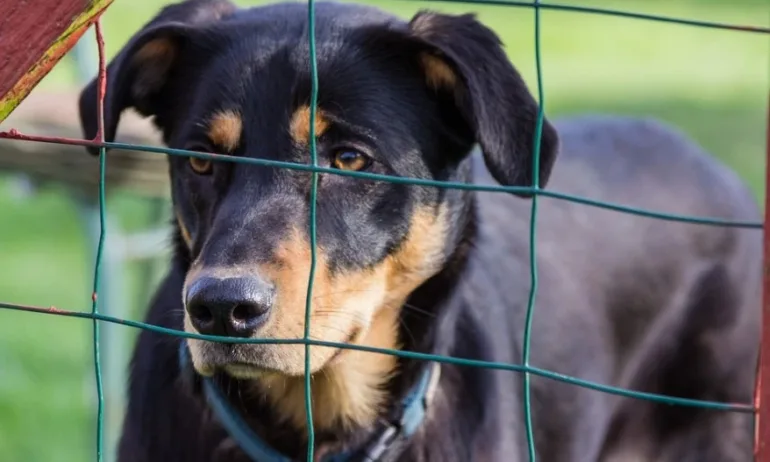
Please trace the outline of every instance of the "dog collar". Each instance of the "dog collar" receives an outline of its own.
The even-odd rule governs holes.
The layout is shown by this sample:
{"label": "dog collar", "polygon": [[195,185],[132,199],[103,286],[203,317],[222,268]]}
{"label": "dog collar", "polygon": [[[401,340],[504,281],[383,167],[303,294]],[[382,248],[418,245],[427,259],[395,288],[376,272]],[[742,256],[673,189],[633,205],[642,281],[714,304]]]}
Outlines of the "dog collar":
{"label": "dog collar", "polygon": [[[404,450],[409,440],[425,419],[428,407],[436,389],[440,375],[440,363],[428,362],[423,367],[418,381],[394,411],[394,416],[389,420],[381,422],[378,430],[362,447],[344,452],[325,454],[319,462],[394,462]],[[203,392],[212,411],[228,433],[253,462],[293,462],[292,460],[270,446],[252,430],[237,410],[230,403],[226,396],[211,377],[201,377]],[[186,342],[182,339],[179,350],[179,359],[181,370],[192,371],[192,363]]]}

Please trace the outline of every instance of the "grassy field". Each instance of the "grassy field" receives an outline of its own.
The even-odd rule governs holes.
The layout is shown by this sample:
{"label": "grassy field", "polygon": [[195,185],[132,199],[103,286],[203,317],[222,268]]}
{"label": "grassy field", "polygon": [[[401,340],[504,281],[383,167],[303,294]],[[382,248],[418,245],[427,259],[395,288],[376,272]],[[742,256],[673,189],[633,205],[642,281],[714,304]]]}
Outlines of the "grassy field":
{"label": "grassy field", "polygon": [[[547,10],[542,13],[542,62],[546,112],[552,117],[583,112],[604,112],[653,116],[674,123],[741,174],[762,201],[764,194],[764,129],[766,122],[770,44],[767,36],[628,19]],[[11,462],[64,462],[93,460],[94,404],[89,322],[0,310],[0,459]],[[49,188],[26,200],[15,197],[8,176],[0,176],[0,301],[88,310],[92,272],[87,245],[81,231],[76,210],[63,189]],[[533,12],[529,9],[398,0],[376,3],[405,17],[426,6],[448,12],[474,11],[503,37],[511,59],[536,91]],[[614,1],[564,0],[562,4],[597,6],[696,19],[767,26],[770,22],[770,7],[766,0],[618,0]],[[129,35],[153,14],[162,2],[155,0],[116,0],[104,18],[108,52],[113,55]],[[114,197],[109,204],[128,227],[140,227],[146,207],[129,197]],[[39,86],[38,91],[76,85],[71,62],[64,62]]]}

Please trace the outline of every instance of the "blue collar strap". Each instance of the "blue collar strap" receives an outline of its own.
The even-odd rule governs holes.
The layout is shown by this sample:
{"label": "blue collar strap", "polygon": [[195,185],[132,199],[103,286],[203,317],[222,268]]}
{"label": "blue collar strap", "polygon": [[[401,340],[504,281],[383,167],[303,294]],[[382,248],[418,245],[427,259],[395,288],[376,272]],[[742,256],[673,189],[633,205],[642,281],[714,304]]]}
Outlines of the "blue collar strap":
{"label": "blue collar strap", "polygon": [[[395,418],[389,422],[384,422],[374,435],[363,447],[347,452],[325,455],[320,462],[391,462],[397,460],[406,447],[409,440],[424,420],[428,407],[436,389],[440,374],[440,363],[430,362],[424,366],[419,380],[395,411]],[[239,412],[230,403],[226,396],[210,377],[201,377],[203,390],[207,401],[217,418],[228,433],[253,462],[293,462],[292,460],[271,447],[260,438],[243,419]],[[192,366],[186,341],[181,340],[179,351],[180,366],[182,371],[191,370]]]}

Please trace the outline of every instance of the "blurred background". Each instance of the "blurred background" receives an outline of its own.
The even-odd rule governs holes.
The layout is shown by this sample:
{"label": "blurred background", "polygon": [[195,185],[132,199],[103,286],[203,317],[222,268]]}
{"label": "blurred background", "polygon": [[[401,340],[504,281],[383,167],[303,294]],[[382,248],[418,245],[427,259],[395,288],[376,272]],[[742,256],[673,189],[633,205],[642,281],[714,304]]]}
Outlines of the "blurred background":
{"label": "blurred background", "polygon": [[[735,169],[749,184],[760,201],[764,200],[765,143],[770,65],[770,42],[768,35],[719,30],[607,16],[544,10],[541,16],[543,79],[546,112],[549,117],[588,112],[653,116],[677,125],[714,155]],[[96,401],[93,371],[92,326],[90,321],[11,311],[0,309],[0,459],[4,461],[59,462],[94,460]],[[8,143],[0,146],[0,301],[90,311],[96,229],[93,186],[78,187],[75,180],[32,182],[18,163],[1,160]],[[169,214],[162,183],[146,176],[165,174],[162,163],[110,193],[108,232],[117,234],[107,241],[109,293],[101,309],[122,317],[141,320],[153,286],[163,271],[162,259],[139,260],[142,253],[160,257],[168,248],[165,224]],[[512,61],[536,93],[533,10],[529,8],[400,0],[370,2],[407,18],[422,7],[448,12],[474,12],[501,35]],[[760,26],[770,26],[770,1],[758,0],[560,0],[561,4],[601,7],[702,20]],[[69,95],[29,112],[23,130],[49,136],[57,125],[45,118],[57,114],[80,137],[74,116],[74,94],[82,82],[76,54],[68,55],[31,95]],[[139,27],[168,2],[159,0],[116,0],[103,17],[107,52],[111,57]],[[112,374],[106,385],[118,408],[123,384],[113,382],[125,365],[136,330],[127,327],[105,326],[102,335],[114,340],[110,351],[103,356],[105,372]],[[78,174],[78,162],[62,165],[42,176],[49,180]],[[53,152],[51,145],[39,145],[14,155],[41,156]],[[111,412],[108,400],[109,439],[114,435],[120,412]],[[9,119],[0,128],[6,130],[16,125]],[[95,39],[90,30],[80,43]],[[82,165],[95,168],[95,161],[83,160]],[[117,263],[133,252],[132,261]],[[240,6],[261,3],[239,0]]]}

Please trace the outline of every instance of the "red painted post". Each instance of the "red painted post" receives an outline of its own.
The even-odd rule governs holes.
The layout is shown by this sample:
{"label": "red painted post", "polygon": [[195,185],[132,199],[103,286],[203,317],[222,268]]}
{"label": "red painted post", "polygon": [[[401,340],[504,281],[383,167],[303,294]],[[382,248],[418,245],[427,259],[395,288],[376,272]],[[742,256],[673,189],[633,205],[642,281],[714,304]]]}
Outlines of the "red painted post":
{"label": "red painted post", "polygon": [[14,109],[77,41],[81,36],[113,0],[38,0],[32,1],[0,0],[0,81],[0,123]]}
{"label": "red painted post", "polygon": [[755,462],[770,462],[770,235],[768,231],[770,223],[770,98],[768,98],[767,127],[766,154],[766,169],[764,235],[764,274],[762,330],[758,374],[755,396],[755,405],[757,409],[755,421]]}

